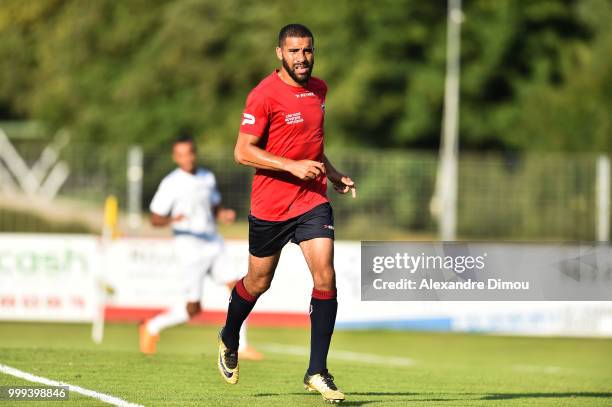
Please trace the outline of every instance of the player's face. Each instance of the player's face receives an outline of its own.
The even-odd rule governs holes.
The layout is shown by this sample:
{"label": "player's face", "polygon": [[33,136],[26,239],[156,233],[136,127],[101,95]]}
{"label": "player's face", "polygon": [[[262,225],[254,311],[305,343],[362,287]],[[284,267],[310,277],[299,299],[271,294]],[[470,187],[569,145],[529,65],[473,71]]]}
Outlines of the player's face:
{"label": "player's face", "polygon": [[194,173],[196,166],[196,154],[195,145],[190,142],[184,142],[180,143],[176,143],[173,148],[173,159],[177,166],[183,170],[190,173]]}
{"label": "player's face", "polygon": [[305,84],[310,79],[314,63],[314,50],[312,38],[308,37],[287,37],[281,47],[276,47],[277,56],[282,62],[284,71],[298,84]]}

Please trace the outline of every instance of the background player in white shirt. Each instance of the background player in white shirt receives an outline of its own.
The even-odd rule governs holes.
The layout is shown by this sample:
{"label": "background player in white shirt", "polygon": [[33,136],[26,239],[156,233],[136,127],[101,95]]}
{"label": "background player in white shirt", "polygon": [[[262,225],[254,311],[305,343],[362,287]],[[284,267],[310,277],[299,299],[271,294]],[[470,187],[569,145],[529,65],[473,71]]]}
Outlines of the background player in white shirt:
{"label": "background player in white shirt", "polygon": [[[212,172],[197,166],[197,157],[195,143],[191,136],[181,135],[173,142],[172,157],[178,168],[174,170],[162,180],[150,205],[152,224],[157,227],[171,226],[174,234],[174,242],[180,268],[176,274],[185,281],[185,303],[178,304],[144,323],[140,327],[140,351],[149,354],[155,353],[160,331],[166,328],[186,322],[197,315],[201,310],[201,303],[203,280],[206,274],[210,273],[215,282],[226,285],[231,290],[241,276],[239,270],[223,266],[224,252],[224,243],[216,228],[216,220],[225,223],[232,223],[235,219],[235,211],[221,206],[221,196],[217,188],[215,176]],[[261,359],[261,354],[245,344],[239,351],[242,357],[253,359]]]}

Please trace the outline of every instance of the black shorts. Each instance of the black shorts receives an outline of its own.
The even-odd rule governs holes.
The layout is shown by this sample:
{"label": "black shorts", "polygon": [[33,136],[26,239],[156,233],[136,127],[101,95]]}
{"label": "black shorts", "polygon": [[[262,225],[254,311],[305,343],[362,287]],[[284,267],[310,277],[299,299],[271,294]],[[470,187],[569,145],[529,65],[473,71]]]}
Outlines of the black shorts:
{"label": "black shorts", "polygon": [[259,219],[251,215],[248,216],[249,224],[249,251],[253,256],[260,257],[265,257],[270,256],[282,249],[289,241],[298,244],[303,241],[321,237],[334,239],[334,227],[333,212],[330,204],[326,202],[297,217],[282,221],[268,221]]}

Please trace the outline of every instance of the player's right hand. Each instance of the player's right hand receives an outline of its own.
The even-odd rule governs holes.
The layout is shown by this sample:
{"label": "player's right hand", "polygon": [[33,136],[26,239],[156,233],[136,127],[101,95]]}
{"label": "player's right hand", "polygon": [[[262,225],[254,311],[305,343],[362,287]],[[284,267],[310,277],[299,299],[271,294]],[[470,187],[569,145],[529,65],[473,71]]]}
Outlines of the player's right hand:
{"label": "player's right hand", "polygon": [[316,178],[322,174],[325,174],[325,165],[321,162],[310,160],[299,160],[291,163],[288,168],[289,172],[298,178],[302,180],[311,180]]}

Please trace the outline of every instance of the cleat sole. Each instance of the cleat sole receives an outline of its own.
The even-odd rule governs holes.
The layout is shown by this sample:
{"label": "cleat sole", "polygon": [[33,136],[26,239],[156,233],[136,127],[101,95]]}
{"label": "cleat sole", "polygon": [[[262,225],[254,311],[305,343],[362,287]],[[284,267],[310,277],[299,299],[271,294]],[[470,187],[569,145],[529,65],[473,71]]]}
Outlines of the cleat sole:
{"label": "cleat sole", "polygon": [[[345,401],[344,399],[326,399],[326,398],[322,396],[325,402],[329,403],[330,404],[337,404],[341,403]],[[319,392],[314,388],[310,387],[310,386],[305,384],[304,387],[308,392]]]}

